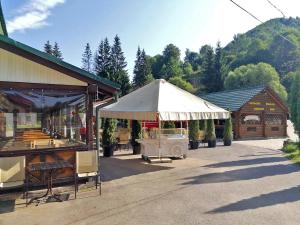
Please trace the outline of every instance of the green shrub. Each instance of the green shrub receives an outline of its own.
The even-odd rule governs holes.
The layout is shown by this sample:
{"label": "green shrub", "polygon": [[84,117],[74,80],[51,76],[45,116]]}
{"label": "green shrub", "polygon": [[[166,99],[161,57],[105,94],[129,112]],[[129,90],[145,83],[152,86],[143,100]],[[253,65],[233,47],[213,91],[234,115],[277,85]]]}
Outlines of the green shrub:
{"label": "green shrub", "polygon": [[136,146],[140,144],[134,140],[139,139],[141,139],[141,131],[142,129],[140,121],[134,120],[132,122],[131,138],[131,140],[132,146]]}
{"label": "green shrub", "polygon": [[198,140],[199,132],[199,122],[196,120],[192,120],[190,121],[189,122],[189,139],[192,141],[196,141]]}
{"label": "green shrub", "polygon": [[206,139],[209,141],[213,141],[216,140],[215,127],[214,122],[215,121],[211,119],[207,121]]}
{"label": "green shrub", "polygon": [[116,143],[116,139],[114,135],[115,129],[116,131],[117,121],[114,119],[105,119],[104,122],[102,139],[103,143],[103,146],[110,146],[115,144]]}
{"label": "green shrub", "polygon": [[281,149],[286,153],[290,153],[294,152],[298,150],[298,148],[297,144],[293,143],[290,143],[286,145]]}
{"label": "green shrub", "polygon": [[171,121],[166,121],[164,122],[163,123],[163,129],[171,129],[176,128],[175,123]]}
{"label": "green shrub", "polygon": [[200,120],[199,123],[199,130],[206,131],[206,120]]}
{"label": "green shrub", "polygon": [[223,136],[223,140],[232,140],[233,138],[232,126],[231,115],[226,121],[225,119],[225,123]]}

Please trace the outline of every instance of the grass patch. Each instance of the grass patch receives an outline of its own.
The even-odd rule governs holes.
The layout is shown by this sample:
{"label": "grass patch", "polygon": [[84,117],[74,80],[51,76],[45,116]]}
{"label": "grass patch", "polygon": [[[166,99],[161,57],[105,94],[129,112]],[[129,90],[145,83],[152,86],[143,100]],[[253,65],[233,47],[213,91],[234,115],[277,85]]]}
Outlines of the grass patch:
{"label": "grass patch", "polygon": [[289,159],[290,159],[295,162],[295,163],[300,164],[300,149],[298,143],[289,143],[285,145],[282,149],[282,151],[286,153],[286,157]]}

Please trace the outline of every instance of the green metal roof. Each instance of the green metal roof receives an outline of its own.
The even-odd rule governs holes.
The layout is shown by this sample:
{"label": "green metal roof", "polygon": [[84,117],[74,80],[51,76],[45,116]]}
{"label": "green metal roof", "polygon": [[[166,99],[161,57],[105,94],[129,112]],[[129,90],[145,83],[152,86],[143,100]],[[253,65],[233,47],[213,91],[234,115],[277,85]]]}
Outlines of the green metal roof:
{"label": "green metal roof", "polygon": [[16,41],[6,36],[2,35],[0,35],[0,42],[2,42],[9,45],[21,50],[27,53],[32,54],[38,57],[51,62],[78,74],[79,74],[84,77],[90,79],[94,81],[99,82],[108,86],[110,86],[116,89],[120,89],[120,85],[109,80],[104,78],[99,77],[82,69],[61,60],[56,57],[44,52],[38,50],[24,44]]}
{"label": "green metal roof", "polygon": [[199,95],[202,99],[206,100],[220,107],[225,109],[229,109],[231,111],[237,111],[255,96],[267,88],[264,86],[257,86],[255,87],[245,88],[219,92],[209,93],[210,94]]}
{"label": "green metal roof", "polygon": [[5,22],[3,13],[1,4],[1,0],[0,1],[0,34],[7,36],[8,36],[8,35]]}

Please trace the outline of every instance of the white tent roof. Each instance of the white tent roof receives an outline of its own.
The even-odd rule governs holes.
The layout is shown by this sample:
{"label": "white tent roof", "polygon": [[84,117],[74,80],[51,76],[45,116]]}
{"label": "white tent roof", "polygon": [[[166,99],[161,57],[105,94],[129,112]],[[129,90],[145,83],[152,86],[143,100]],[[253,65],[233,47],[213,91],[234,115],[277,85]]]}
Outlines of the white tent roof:
{"label": "white tent roof", "polygon": [[129,119],[140,120],[155,120],[159,117],[160,121],[178,121],[208,119],[224,119],[228,118],[230,114],[229,112],[202,99],[169,83],[162,79],[154,81],[143,87],[136,90],[121,98],[115,103],[100,109],[100,116],[107,118]]}

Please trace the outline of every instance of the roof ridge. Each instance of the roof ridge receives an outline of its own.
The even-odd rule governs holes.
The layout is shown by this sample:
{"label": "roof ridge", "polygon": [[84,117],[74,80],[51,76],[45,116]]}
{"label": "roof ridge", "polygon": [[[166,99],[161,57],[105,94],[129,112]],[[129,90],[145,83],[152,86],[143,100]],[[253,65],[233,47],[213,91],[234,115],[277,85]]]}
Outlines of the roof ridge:
{"label": "roof ridge", "polygon": [[206,96],[216,94],[224,93],[228,93],[238,91],[251,90],[261,88],[265,88],[269,86],[267,85],[258,85],[254,86],[250,86],[241,88],[237,88],[233,89],[220,91],[216,92],[207,93],[199,94],[199,96]]}

